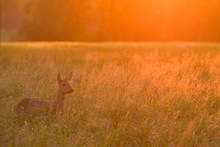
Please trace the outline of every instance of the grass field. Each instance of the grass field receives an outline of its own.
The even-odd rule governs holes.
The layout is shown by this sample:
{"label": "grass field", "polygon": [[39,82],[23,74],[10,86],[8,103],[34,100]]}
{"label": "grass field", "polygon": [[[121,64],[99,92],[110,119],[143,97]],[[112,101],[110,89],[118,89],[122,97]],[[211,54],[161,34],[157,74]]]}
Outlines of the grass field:
{"label": "grass field", "polygon": [[[168,43],[170,44],[149,43],[132,43],[128,44],[118,43],[113,44],[109,43],[98,44],[68,43],[2,43],[0,51],[0,140],[0,146],[19,146],[23,147],[38,146],[138,146],[209,146],[211,147],[220,146],[220,44]],[[55,97],[57,88],[56,77],[59,71],[63,76],[71,71],[73,71],[73,78],[70,82],[75,92],[67,96],[65,103],[65,109],[64,114],[56,119],[51,120],[49,124],[37,118],[33,118],[32,122],[26,121],[22,123],[17,123],[15,116],[11,109],[23,97],[37,97],[44,100],[53,101]]]}

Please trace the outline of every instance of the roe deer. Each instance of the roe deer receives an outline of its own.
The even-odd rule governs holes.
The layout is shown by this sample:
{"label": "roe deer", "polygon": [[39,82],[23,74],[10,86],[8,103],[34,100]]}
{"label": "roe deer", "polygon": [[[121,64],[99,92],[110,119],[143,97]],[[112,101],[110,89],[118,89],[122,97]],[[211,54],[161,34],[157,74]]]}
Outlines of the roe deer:
{"label": "roe deer", "polygon": [[18,115],[26,114],[33,115],[47,115],[50,113],[55,114],[53,113],[59,114],[63,114],[65,96],[66,94],[73,93],[73,89],[72,88],[68,82],[72,77],[72,71],[66,78],[62,80],[59,72],[57,79],[58,85],[59,85],[56,99],[51,105],[47,102],[42,100],[31,98],[24,98],[13,107],[13,111]]}

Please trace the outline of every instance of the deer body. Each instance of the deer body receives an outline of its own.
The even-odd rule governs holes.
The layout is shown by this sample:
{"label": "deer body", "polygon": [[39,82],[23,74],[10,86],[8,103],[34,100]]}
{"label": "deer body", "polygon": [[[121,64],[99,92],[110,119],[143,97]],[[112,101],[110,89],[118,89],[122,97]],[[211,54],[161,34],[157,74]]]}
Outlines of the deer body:
{"label": "deer body", "polygon": [[35,115],[46,115],[50,114],[50,111],[52,114],[56,113],[61,114],[59,113],[63,113],[64,105],[65,95],[73,92],[73,90],[71,86],[70,86],[68,82],[72,77],[72,73],[71,73],[63,80],[61,79],[60,74],[58,74],[57,79],[58,84],[59,86],[56,99],[52,104],[52,105],[46,101],[41,100],[32,98],[25,98],[20,101],[14,106],[13,111],[18,115],[28,114]]}
{"label": "deer body", "polygon": [[50,106],[48,102],[36,99],[30,98],[25,98],[23,99],[18,103],[14,106],[13,111],[18,115],[26,113],[28,113],[33,115],[34,114],[43,114],[43,115],[48,113],[50,110]]}

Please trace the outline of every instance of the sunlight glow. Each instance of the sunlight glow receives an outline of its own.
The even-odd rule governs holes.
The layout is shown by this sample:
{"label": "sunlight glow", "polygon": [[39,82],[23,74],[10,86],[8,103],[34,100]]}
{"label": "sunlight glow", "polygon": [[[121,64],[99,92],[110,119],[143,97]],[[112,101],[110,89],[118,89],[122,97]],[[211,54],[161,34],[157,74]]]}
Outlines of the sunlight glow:
{"label": "sunlight glow", "polygon": [[120,31],[124,32],[129,32],[136,35],[133,37],[136,37],[148,39],[148,37],[165,41],[171,39],[189,39],[193,36],[195,36],[199,39],[207,35],[206,29],[210,28],[213,23],[209,20],[213,17],[214,11],[218,5],[218,1],[200,1],[174,0],[155,0],[153,1],[143,1],[133,2],[125,1],[121,2],[119,6],[113,10],[114,13],[112,18],[114,23],[112,29],[116,32]]}

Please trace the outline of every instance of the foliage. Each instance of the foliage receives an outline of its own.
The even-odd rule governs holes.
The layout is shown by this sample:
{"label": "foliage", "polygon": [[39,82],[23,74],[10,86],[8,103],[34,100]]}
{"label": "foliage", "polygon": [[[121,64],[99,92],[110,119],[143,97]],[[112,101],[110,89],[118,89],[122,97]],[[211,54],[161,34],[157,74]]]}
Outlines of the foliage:
{"label": "foliage", "polygon": [[24,40],[51,41],[51,40],[56,41],[171,41],[175,40],[192,41],[219,41],[219,35],[220,31],[219,27],[220,23],[219,10],[220,5],[219,1],[214,0],[204,1],[199,0],[191,1],[192,0],[177,1],[173,0],[168,2],[159,0],[143,1],[144,0],[131,1],[99,0],[82,1],[78,0],[62,0],[64,1],[56,0],[39,0],[35,1],[30,1],[30,4],[28,5],[27,14],[29,14],[24,21],[19,35],[24,37]]}
{"label": "foliage", "polygon": [[5,13],[9,13],[9,14],[13,13],[14,14],[17,10],[18,12],[18,1],[16,0],[1,0],[1,10],[2,8],[1,13],[3,13],[4,16]]}
{"label": "foliage", "polygon": [[[2,44],[0,51],[0,112],[0,141],[2,146],[121,146],[219,146],[220,138],[220,87],[219,83],[220,71],[220,50],[219,45],[167,44],[168,45],[155,44],[48,44],[9,44]],[[57,72],[68,73],[72,70],[74,74],[72,82],[75,91],[72,95],[68,95],[65,104],[65,110],[63,116],[46,120],[39,118],[33,118],[28,121],[16,120],[14,114],[11,109],[15,103],[19,101],[22,97],[39,97],[45,100],[52,101],[55,96],[57,85],[55,85]]]}
{"label": "foliage", "polygon": [[96,35],[99,35],[100,31],[100,22],[99,18],[97,18],[100,14],[99,9],[100,11],[100,5],[97,1],[94,5],[94,1],[67,0],[63,1],[57,0],[49,1],[39,0],[37,1],[31,1],[28,8],[29,15],[24,22],[23,26],[20,31],[27,40],[45,40],[49,41],[53,40],[57,41],[68,40],[70,41],[75,40],[82,40],[93,41],[97,39]]}

